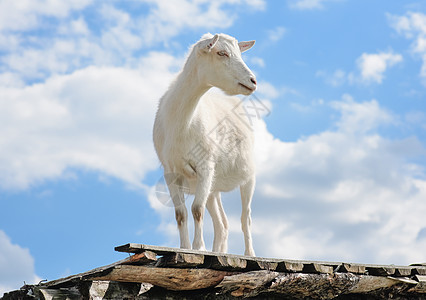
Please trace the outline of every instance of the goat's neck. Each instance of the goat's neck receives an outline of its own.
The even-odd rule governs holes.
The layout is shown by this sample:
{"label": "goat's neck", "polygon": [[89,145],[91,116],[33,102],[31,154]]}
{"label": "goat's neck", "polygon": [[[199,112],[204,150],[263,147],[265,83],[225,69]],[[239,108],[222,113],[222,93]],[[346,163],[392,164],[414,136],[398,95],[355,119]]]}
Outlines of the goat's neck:
{"label": "goat's neck", "polygon": [[197,75],[196,65],[188,61],[184,68],[170,88],[168,92],[165,96],[168,98],[166,108],[167,106],[169,120],[173,120],[177,130],[177,128],[181,129],[188,128],[191,123],[201,96],[207,92],[210,88],[210,86],[202,83]]}

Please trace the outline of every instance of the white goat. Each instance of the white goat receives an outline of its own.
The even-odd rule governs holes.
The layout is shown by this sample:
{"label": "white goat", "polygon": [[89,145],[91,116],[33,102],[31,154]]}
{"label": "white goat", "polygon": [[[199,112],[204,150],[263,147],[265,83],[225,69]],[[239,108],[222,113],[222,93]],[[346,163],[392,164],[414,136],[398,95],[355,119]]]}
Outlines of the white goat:
{"label": "white goat", "polygon": [[[251,130],[238,115],[245,115],[238,98],[220,95],[204,94],[214,85],[230,95],[242,94],[249,95],[256,90],[256,80],[254,75],[241,58],[241,53],[253,47],[254,41],[239,42],[233,37],[223,34],[205,34],[192,48],[183,69],[160,101],[155,121],[153,133],[155,149],[163,166],[166,180],[175,208],[175,214],[180,236],[180,247],[190,249],[187,221],[188,215],[184,200],[183,186],[187,185],[188,189],[187,193],[195,195],[192,207],[195,231],[192,249],[205,250],[202,230],[204,213],[206,205],[213,221],[214,231],[213,252],[227,252],[228,222],[221,203],[220,192],[225,192],[240,187],[242,206],[241,219],[245,242],[245,255],[255,256],[250,230],[251,220],[251,202],[255,184],[253,150],[253,135]],[[172,177],[165,175],[173,173]]]}

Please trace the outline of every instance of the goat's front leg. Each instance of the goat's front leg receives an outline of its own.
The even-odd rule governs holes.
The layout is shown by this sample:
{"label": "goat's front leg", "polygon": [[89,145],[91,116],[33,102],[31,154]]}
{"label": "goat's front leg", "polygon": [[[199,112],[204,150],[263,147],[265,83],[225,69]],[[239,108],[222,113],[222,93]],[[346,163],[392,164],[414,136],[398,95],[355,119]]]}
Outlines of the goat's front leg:
{"label": "goat's front leg", "polygon": [[251,203],[255,185],[255,177],[253,176],[248,182],[240,187],[242,206],[241,222],[242,230],[244,234],[245,244],[245,255],[250,256],[255,256],[255,253],[253,249],[252,243],[251,230],[250,231],[251,223]]}
{"label": "goat's front leg", "polygon": [[197,184],[194,201],[191,208],[194,220],[194,237],[193,244],[192,248],[196,250],[205,250],[205,245],[203,237],[203,222],[206,204],[211,188],[214,175],[214,169],[212,164],[207,163],[201,168],[197,168]]}
{"label": "goat's front leg", "polygon": [[186,209],[183,187],[183,183],[184,179],[182,175],[174,173],[165,173],[164,177],[165,177],[172,200],[175,208],[175,215],[180,237],[180,248],[191,249],[188,231],[188,226],[187,222],[188,218],[187,207]]}
{"label": "goat's front leg", "polygon": [[221,197],[219,192],[212,192],[208,198],[207,204],[207,208],[212,218],[214,230],[214,238],[212,252],[220,252],[225,253],[227,252],[228,234],[228,221],[221,202]]}

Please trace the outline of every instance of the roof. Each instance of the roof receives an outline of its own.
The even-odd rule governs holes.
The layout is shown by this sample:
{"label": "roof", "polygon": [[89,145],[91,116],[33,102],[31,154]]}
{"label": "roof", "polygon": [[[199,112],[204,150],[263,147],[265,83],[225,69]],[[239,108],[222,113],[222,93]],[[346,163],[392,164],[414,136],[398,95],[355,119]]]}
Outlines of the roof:
{"label": "roof", "polygon": [[127,244],[114,248],[118,251],[130,253],[130,257],[112,264],[79,274],[35,285],[26,285],[20,290],[5,294],[2,299],[35,299],[93,299],[155,299],[167,297],[169,299],[189,299],[197,295],[197,299],[232,299],[243,297],[265,299],[288,297],[295,299],[387,299],[426,299],[426,264],[418,264],[407,266],[359,264],[334,262],[322,262],[264,258],[182,249],[136,244]]}

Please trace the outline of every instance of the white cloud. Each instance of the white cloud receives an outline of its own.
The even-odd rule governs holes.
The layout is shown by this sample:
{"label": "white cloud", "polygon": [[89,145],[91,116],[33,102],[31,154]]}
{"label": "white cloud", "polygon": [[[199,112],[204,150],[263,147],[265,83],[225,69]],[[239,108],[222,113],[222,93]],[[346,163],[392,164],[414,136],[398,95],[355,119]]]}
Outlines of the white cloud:
{"label": "white cloud", "polygon": [[[362,103],[356,102],[347,94],[342,101],[333,102],[332,107],[341,113],[341,117],[336,123],[336,130],[309,136],[292,143],[283,142],[275,138],[267,131],[266,126],[260,126],[256,136],[258,148],[257,177],[256,197],[253,203],[253,225],[259,233],[254,235],[258,251],[262,256],[293,257],[311,259],[393,263],[412,263],[426,258],[420,249],[425,246],[426,241],[418,239],[418,235],[425,226],[422,217],[426,210],[426,204],[423,200],[426,196],[426,174],[420,166],[407,161],[413,156],[426,154],[426,150],[415,137],[402,140],[387,140],[376,133],[377,127],[394,123],[396,118],[382,109],[376,100]],[[404,213],[410,215],[409,220],[403,217]]]}
{"label": "white cloud", "polygon": [[258,84],[258,90],[257,92],[261,95],[262,99],[265,97],[269,99],[273,99],[278,97],[280,95],[280,91],[273,85],[268,82],[264,81],[260,81]]}
{"label": "white cloud", "polygon": [[257,10],[264,10],[266,7],[266,2],[263,0],[242,0],[243,4],[245,3],[250,7]]}
{"label": "white cloud", "polygon": [[376,129],[382,125],[388,125],[396,123],[396,118],[389,112],[380,107],[378,102],[374,99],[369,102],[365,102],[361,103],[355,102],[351,96],[347,94],[342,96],[342,101],[333,101],[330,105],[341,114],[341,119],[335,123],[339,131],[347,133],[359,132],[366,133]]}
{"label": "white cloud", "polygon": [[[188,29],[199,30],[199,29],[218,30],[231,26],[237,17],[236,9],[249,8],[256,10],[264,9],[266,2],[259,0],[249,0],[193,1],[189,0],[169,1],[147,0],[137,4],[140,9],[135,10],[120,7],[114,3],[106,4],[100,1],[82,0],[69,2],[57,1],[48,2],[23,0],[18,2],[14,1],[3,1],[0,5],[0,49],[2,53],[0,60],[0,73],[13,73],[24,81],[42,81],[54,74],[65,74],[90,65],[109,66],[133,65],[136,52],[161,43],[168,44],[173,37]],[[91,25],[94,18],[97,22],[97,28]],[[33,34],[40,29],[41,33]]]}
{"label": "white cloud", "polygon": [[152,7],[149,15],[138,22],[138,27],[142,29],[145,43],[150,44],[157,42],[165,42],[170,38],[178,34],[184,28],[204,28],[209,29],[213,28],[220,29],[226,28],[232,25],[237,16],[234,10],[224,8],[230,4],[235,6],[248,7],[257,10],[262,10],[266,5],[264,1],[256,0],[239,1],[231,0],[209,1],[204,0],[200,1],[179,0],[177,1],[167,1],[145,0],[145,2],[149,3]]}
{"label": "white cloud", "polygon": [[288,0],[289,6],[290,8],[300,10],[306,10],[323,9],[324,7],[324,3],[334,1],[334,2],[339,1],[343,1],[341,0]]}
{"label": "white cloud", "polygon": [[[422,250],[426,246],[424,216],[426,212],[426,173],[420,166],[410,162],[410,158],[426,154],[426,149],[415,137],[401,140],[390,140],[377,134],[378,127],[395,124],[397,117],[382,109],[377,101],[356,102],[348,95],[344,95],[342,100],[332,102],[330,106],[340,114],[334,129],[305,137],[295,142],[284,142],[274,137],[268,130],[264,121],[259,122],[256,132],[257,184],[252,208],[254,245],[257,255],[269,257],[288,257],[306,259],[405,264],[424,261],[426,257]],[[240,204],[238,192],[223,193],[223,200],[231,226],[229,244],[231,253],[243,253],[243,240],[239,222]],[[172,209],[166,210],[162,206],[163,230],[167,229],[172,247],[179,243]],[[208,244],[212,239],[212,229],[207,227],[205,238]]]}
{"label": "white cloud", "polygon": [[174,68],[182,62],[167,54],[161,53],[152,53],[139,62],[139,69],[135,70],[107,67],[91,67],[77,71],[71,74],[52,77],[44,83],[21,88],[7,87],[0,87],[0,117],[2,125],[0,129],[0,187],[5,188],[24,188],[51,178],[62,177],[69,168],[79,168],[99,171],[105,174],[119,178],[137,187],[147,171],[158,167],[158,163],[152,147],[152,126],[158,101],[172,79]]}
{"label": "white cloud", "polygon": [[337,87],[342,85],[348,82],[348,74],[344,71],[340,69],[335,70],[331,75],[324,71],[317,71],[316,76],[324,78],[325,82],[330,85]]}
{"label": "white cloud", "polygon": [[46,16],[48,17],[63,18],[69,15],[72,10],[81,10],[89,5],[94,1],[90,0],[64,1],[56,0],[51,1],[35,0],[24,0],[18,1],[8,0],[0,1],[0,30],[11,30],[15,31],[20,30],[31,30],[40,25],[41,18]]}
{"label": "white cloud", "polygon": [[304,113],[302,114],[311,113],[319,108],[319,107],[324,105],[324,100],[321,98],[316,98],[318,99],[313,99],[309,104],[305,105],[298,102],[292,102],[291,101],[290,106],[295,112]]}
{"label": "white cloud", "polygon": [[7,87],[21,87],[25,86],[25,83],[21,80],[20,76],[15,73],[7,72],[3,73],[0,73],[0,86]]}
{"label": "white cloud", "polygon": [[253,57],[249,57],[248,60],[254,65],[256,65],[262,68],[266,66],[265,65],[264,59],[260,57],[252,56]]}
{"label": "white cloud", "polygon": [[294,1],[290,1],[290,7],[297,9],[303,10],[308,9],[318,9],[323,7],[322,4],[325,1],[323,0],[292,0]]}
{"label": "white cloud", "polygon": [[18,289],[24,285],[24,281],[28,284],[34,284],[39,282],[40,278],[35,274],[34,265],[34,260],[28,249],[20,247],[19,245],[13,244],[4,231],[0,230],[0,297],[6,292]]}
{"label": "white cloud", "polygon": [[277,27],[273,29],[269,30],[268,30],[267,34],[269,41],[274,42],[280,41],[279,40],[283,37],[286,32],[286,30],[284,27],[280,26]]}
{"label": "white cloud", "polygon": [[388,14],[388,18],[390,22],[392,27],[399,33],[404,34],[409,38],[415,37],[414,33],[415,34],[426,34],[426,17],[423,13],[415,12],[409,12],[403,16],[399,16]]}
{"label": "white cloud", "polygon": [[66,24],[62,24],[58,29],[58,33],[62,35],[72,36],[77,35],[82,35],[86,36],[90,34],[90,31],[88,25],[84,19],[84,18],[80,17],[77,19],[71,20],[70,22]]}
{"label": "white cloud", "polygon": [[322,70],[316,72],[316,76],[324,79],[326,83],[332,86],[337,87],[347,83],[352,84],[370,84],[372,83],[381,84],[385,77],[385,72],[391,67],[403,61],[402,55],[388,51],[389,52],[369,53],[364,53],[356,60],[357,72],[347,72],[341,69],[337,69],[331,74]]}
{"label": "white cloud", "polygon": [[363,53],[357,61],[357,65],[360,71],[361,80],[365,82],[371,82],[382,83],[384,77],[384,73],[388,68],[393,66],[398,63],[402,62],[403,58],[400,54],[395,54],[391,52],[382,52],[377,54],[373,54]]}
{"label": "white cloud", "polygon": [[420,77],[426,78],[426,15],[422,13],[414,12],[409,12],[402,16],[399,16],[388,14],[388,18],[391,25],[398,33],[403,34],[407,38],[413,40],[411,47],[411,51],[417,55],[419,55],[423,62],[420,72]]}

